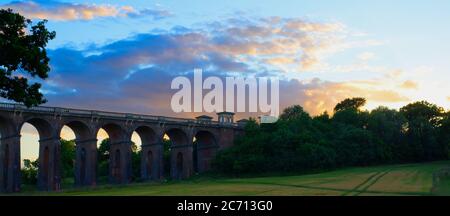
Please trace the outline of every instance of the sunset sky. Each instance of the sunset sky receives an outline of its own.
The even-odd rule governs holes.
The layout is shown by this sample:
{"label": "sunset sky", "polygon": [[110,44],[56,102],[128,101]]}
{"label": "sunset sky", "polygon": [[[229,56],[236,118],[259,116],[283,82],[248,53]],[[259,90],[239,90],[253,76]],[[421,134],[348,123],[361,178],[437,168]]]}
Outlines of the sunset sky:
{"label": "sunset sky", "polygon": [[[177,1],[173,0],[159,1],[144,0],[122,1],[0,1],[0,8],[11,8],[32,20],[49,19],[47,27],[57,32],[56,38],[48,44],[48,51],[52,70],[44,83],[42,91],[48,100],[47,105],[160,115],[192,117],[198,115],[190,113],[174,114],[170,108],[170,99],[174,91],[169,89],[171,80],[178,75],[191,75],[194,68],[202,68],[207,74],[223,77],[228,75],[275,76],[280,77],[280,108],[299,103],[313,115],[332,109],[337,102],[348,97],[364,97],[368,100],[367,109],[372,109],[380,105],[396,108],[417,100],[425,100],[450,109],[450,22],[450,0],[379,0],[375,1],[351,0],[328,1],[322,0],[262,0],[220,1],[203,0]],[[27,126],[22,130],[23,142],[35,143],[37,139],[33,127]],[[23,157],[29,158],[36,154],[36,143],[24,148]],[[62,136],[70,138],[70,132],[64,132]]]}

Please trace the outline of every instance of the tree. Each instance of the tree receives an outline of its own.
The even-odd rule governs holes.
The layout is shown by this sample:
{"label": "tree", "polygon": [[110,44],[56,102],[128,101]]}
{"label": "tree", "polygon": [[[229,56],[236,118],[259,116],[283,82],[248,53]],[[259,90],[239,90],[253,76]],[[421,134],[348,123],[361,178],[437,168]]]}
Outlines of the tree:
{"label": "tree", "polygon": [[378,107],[370,112],[367,128],[370,131],[376,136],[381,139],[383,143],[390,147],[389,151],[392,155],[393,159],[395,158],[396,162],[405,161],[411,151],[404,144],[402,141],[403,137],[404,139],[403,130],[406,123],[406,119],[396,110],[390,109],[386,107]]}
{"label": "tree", "polygon": [[369,117],[369,113],[366,111],[362,112],[354,109],[346,109],[338,111],[334,114],[332,119],[334,123],[339,123],[347,125],[351,125],[358,128],[364,128],[367,126],[367,122]]}
{"label": "tree", "polygon": [[448,111],[444,116],[440,123],[440,132],[439,139],[440,143],[444,143],[442,144],[447,147],[447,153],[448,153],[447,157],[450,158],[450,118],[450,111]]}
{"label": "tree", "polygon": [[132,179],[136,181],[137,180],[140,178],[141,174],[141,150],[139,150],[137,145],[133,142],[131,142],[131,150],[132,162],[131,160],[132,166]]}
{"label": "tree", "polygon": [[22,183],[26,185],[34,185],[37,183],[38,167],[38,159],[37,159],[34,161],[32,161],[28,159],[24,159],[23,162],[24,162],[24,166],[21,170],[21,175]]}
{"label": "tree", "polygon": [[364,128],[367,126],[367,122],[369,114],[367,111],[360,111],[360,108],[365,105],[366,101],[366,99],[362,98],[352,98],[350,99],[346,99],[337,104],[334,109],[335,112],[333,116],[333,120],[334,122],[343,124],[352,125],[355,127],[360,128]]}
{"label": "tree", "polygon": [[355,97],[357,98],[349,98],[342,101],[335,106],[334,111],[336,112],[345,110],[349,109],[358,110],[367,103],[365,98]]}
{"label": "tree", "polygon": [[400,111],[405,117],[408,121],[412,121],[421,120],[429,122],[434,126],[438,126],[439,121],[444,115],[444,109],[434,104],[432,104],[426,101],[418,101],[420,102],[415,102],[407,105],[401,108]]}
{"label": "tree", "polygon": [[109,138],[105,138],[107,139],[102,140],[99,146],[97,151],[98,153],[98,169],[99,175],[100,177],[104,177],[109,175],[109,161],[110,151],[109,153],[110,145],[109,146],[110,141]]}
{"label": "tree", "polygon": [[286,108],[280,116],[280,120],[268,127],[258,124],[254,121],[249,121],[244,130],[244,135],[236,138],[233,146],[219,151],[213,161],[213,168],[217,171],[225,174],[242,175],[269,173],[324,171],[338,167],[359,166],[366,166],[396,162],[406,163],[429,160],[440,160],[448,158],[448,148],[450,144],[450,117],[449,113],[444,114],[437,106],[424,102],[419,102],[407,105],[399,111],[381,107],[375,109],[370,112],[360,110],[366,99],[358,98],[344,100],[336,106],[336,111],[332,117],[325,113],[312,118],[298,105]]}
{"label": "tree", "polygon": [[170,173],[171,159],[170,161],[171,155],[171,150],[170,145],[171,147],[171,141],[166,139],[163,139],[163,176],[167,177],[165,178],[170,178]]}
{"label": "tree", "polygon": [[413,153],[410,160],[417,161],[427,161],[439,159],[446,159],[448,155],[445,151],[447,150],[447,144],[441,143],[439,141],[439,126],[444,114],[443,108],[425,101],[421,101],[406,105],[400,109],[400,113],[407,119],[405,145],[408,145]]}
{"label": "tree", "polygon": [[283,120],[287,121],[288,120],[292,120],[307,117],[305,118],[309,118],[309,114],[303,110],[303,108],[299,105],[293,105],[295,106],[291,106],[284,109],[282,114],[280,115],[280,119]]}
{"label": "tree", "polygon": [[69,178],[74,177],[74,173],[75,153],[76,155],[75,148],[75,141],[73,140],[68,141],[68,140],[61,139],[60,144],[61,142],[61,157],[62,177],[65,178]]}
{"label": "tree", "polygon": [[34,78],[46,79],[50,70],[49,63],[49,59],[45,48],[49,40],[55,39],[56,32],[49,32],[45,26],[46,20],[41,21],[33,26],[31,20],[27,19],[19,14],[14,12],[10,9],[0,9],[0,97],[16,101],[24,104],[28,107],[41,104],[46,102],[43,95],[39,91],[41,83],[28,83],[27,74]]}

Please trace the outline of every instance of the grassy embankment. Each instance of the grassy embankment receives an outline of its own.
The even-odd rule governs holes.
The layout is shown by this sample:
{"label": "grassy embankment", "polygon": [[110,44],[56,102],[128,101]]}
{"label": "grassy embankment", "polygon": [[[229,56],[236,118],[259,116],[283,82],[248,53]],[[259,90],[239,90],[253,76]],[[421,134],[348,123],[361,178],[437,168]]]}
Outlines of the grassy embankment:
{"label": "grassy embankment", "polygon": [[25,188],[19,195],[113,195],[317,195],[350,196],[366,195],[373,196],[380,195],[450,195],[450,179],[442,180],[433,194],[430,192],[433,185],[433,173],[444,167],[450,167],[450,161],[418,164],[397,165],[357,168],[350,168],[316,174],[293,176],[246,178],[214,178],[202,176],[179,182],[155,183],[137,183],[124,186],[102,185],[94,189],[82,188],[67,188],[61,192],[38,192]]}

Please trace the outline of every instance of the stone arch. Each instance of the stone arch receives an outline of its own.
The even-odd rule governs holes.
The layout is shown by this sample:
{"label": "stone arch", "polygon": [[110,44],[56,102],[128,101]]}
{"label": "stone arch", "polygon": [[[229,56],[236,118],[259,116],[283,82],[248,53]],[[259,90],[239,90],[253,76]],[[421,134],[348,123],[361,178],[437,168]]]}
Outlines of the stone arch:
{"label": "stone arch", "polygon": [[177,146],[188,145],[189,143],[188,136],[186,132],[185,132],[180,128],[170,128],[165,131],[165,132],[169,137],[171,141],[173,146]]}
{"label": "stone arch", "polygon": [[119,124],[111,122],[109,122],[102,124],[96,131],[96,135],[100,129],[101,128],[105,130],[108,135],[110,140],[112,143],[117,142],[122,142],[127,139],[127,134],[124,128]]}
{"label": "stone arch", "polygon": [[54,138],[60,134],[56,134],[54,126],[47,120],[43,118],[31,117],[32,118],[25,119],[22,123],[20,127],[20,130],[26,122],[32,125],[38,132],[39,137],[41,140],[45,139]]}
{"label": "stone arch", "polygon": [[109,139],[109,153],[110,151],[109,160],[109,179],[110,183],[118,184],[122,184],[127,183],[131,181],[131,134],[127,133],[127,132],[121,124],[113,122],[106,122],[97,129],[97,134],[101,127],[104,129],[108,135]]}
{"label": "stone arch", "polygon": [[154,144],[157,140],[158,138],[156,130],[149,126],[145,125],[140,125],[136,127],[135,127],[133,131],[137,133],[139,136],[141,140],[143,146],[148,145]]}
{"label": "stone arch", "polygon": [[217,136],[210,131],[206,130],[199,130],[194,134],[195,140],[193,150],[194,171],[200,173],[207,171],[211,168],[211,162],[215,155],[217,151],[218,147]]}
{"label": "stone arch", "polygon": [[60,188],[61,181],[60,164],[60,138],[57,130],[55,127],[56,123],[51,122],[44,118],[34,117],[25,118],[20,127],[20,130],[26,122],[30,124],[37,130],[39,137],[39,150],[38,183],[38,188],[41,190],[48,190],[46,191],[59,190]]}
{"label": "stone arch", "polygon": [[144,125],[137,125],[133,131],[137,133],[141,140],[141,155],[140,153],[141,161],[140,174],[141,179],[146,180],[154,180],[159,179],[161,175],[160,172],[160,168],[162,161],[163,148],[160,141],[156,130],[150,126]]}
{"label": "stone arch", "polygon": [[60,128],[58,133],[61,133],[63,126],[67,126],[72,130],[75,135],[76,153],[75,160],[74,173],[75,185],[78,186],[96,185],[96,174],[97,148],[96,144],[97,140],[96,136],[92,132],[91,127],[83,121],[79,120],[66,120]]}
{"label": "stone arch", "polygon": [[[93,134],[88,124],[82,121],[78,120],[71,120],[63,122],[63,127],[64,125],[68,127],[74,132],[76,140],[78,140],[82,141],[86,139],[90,139],[93,138]],[[62,126],[59,130],[59,132],[61,132]]]}
{"label": "stone arch", "polygon": [[[192,140],[188,139],[188,134],[181,128],[174,127],[165,130],[165,134],[169,137],[171,142],[170,149],[170,174],[173,179],[181,179],[186,178],[190,176],[192,172]],[[179,159],[179,155],[181,155],[182,163],[182,170],[178,169]]]}

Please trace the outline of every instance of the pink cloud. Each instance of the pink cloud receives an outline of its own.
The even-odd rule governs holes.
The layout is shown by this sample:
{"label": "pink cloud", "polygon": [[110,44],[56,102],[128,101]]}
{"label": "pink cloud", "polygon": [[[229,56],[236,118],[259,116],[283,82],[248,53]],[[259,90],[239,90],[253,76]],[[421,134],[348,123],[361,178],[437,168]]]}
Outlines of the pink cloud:
{"label": "pink cloud", "polygon": [[0,8],[10,8],[30,19],[44,19],[60,21],[79,20],[90,20],[102,17],[129,17],[152,16],[155,20],[173,15],[171,13],[165,10],[155,9],[149,9],[137,10],[130,6],[121,6],[102,4],[103,5],[87,4],[82,4],[66,3],[53,1],[43,2],[28,1],[18,2],[19,1],[6,4],[0,6]]}

